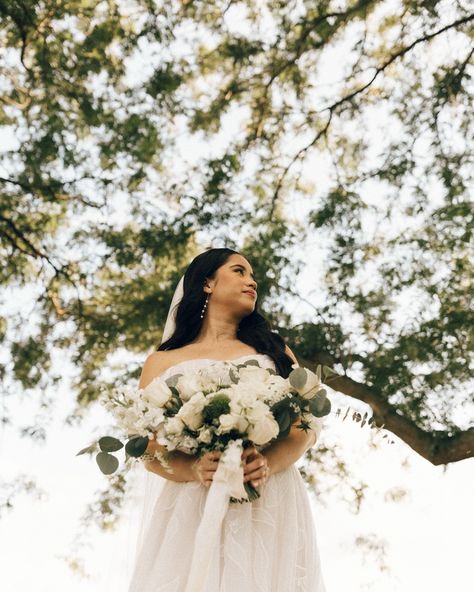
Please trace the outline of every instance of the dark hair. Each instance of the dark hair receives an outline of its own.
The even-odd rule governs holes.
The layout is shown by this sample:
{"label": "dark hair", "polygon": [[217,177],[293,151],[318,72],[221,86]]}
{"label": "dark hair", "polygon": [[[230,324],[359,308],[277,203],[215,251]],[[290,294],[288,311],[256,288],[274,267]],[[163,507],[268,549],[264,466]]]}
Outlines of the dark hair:
{"label": "dark hair", "polygon": [[[175,331],[169,339],[156,348],[157,351],[177,349],[193,341],[198,335],[201,329],[203,320],[200,316],[205,300],[205,293],[203,289],[205,278],[213,278],[218,268],[222,266],[232,254],[242,254],[234,250],[227,248],[212,248],[196,256],[189,265],[184,275],[183,296],[177,307]],[[276,332],[272,331],[269,322],[258,312],[256,303],[253,311],[240,321],[237,331],[237,336],[240,341],[253,347],[259,353],[268,355],[274,360],[278,374],[286,378],[292,370],[293,359],[285,353],[285,343],[282,337]]]}

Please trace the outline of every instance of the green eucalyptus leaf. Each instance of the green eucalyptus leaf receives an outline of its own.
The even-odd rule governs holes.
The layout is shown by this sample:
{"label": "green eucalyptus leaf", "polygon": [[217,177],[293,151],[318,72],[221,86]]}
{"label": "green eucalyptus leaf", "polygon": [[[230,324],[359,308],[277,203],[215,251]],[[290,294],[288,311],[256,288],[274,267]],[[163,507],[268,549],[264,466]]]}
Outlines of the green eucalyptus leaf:
{"label": "green eucalyptus leaf", "polygon": [[254,359],[250,358],[252,359],[246,360],[246,362],[242,365],[246,366],[248,365],[253,366],[257,366],[259,367],[260,365],[258,361],[259,360]]}
{"label": "green eucalyptus leaf", "polygon": [[96,442],[80,450],[76,455],[77,456],[87,453],[92,453],[96,451],[97,447],[97,443]]}
{"label": "green eucalyptus leaf", "polygon": [[239,382],[239,378],[238,371],[233,367],[231,367],[229,371],[229,376],[232,383],[236,384]]}
{"label": "green eucalyptus leaf", "polygon": [[119,466],[119,462],[117,458],[107,452],[99,452],[96,456],[96,461],[99,467],[103,474],[108,475],[114,473]]}
{"label": "green eucalyptus leaf", "polygon": [[183,374],[181,373],[176,373],[178,374],[174,374],[166,379],[165,381],[169,388],[170,387],[176,387],[177,383],[179,379]]}
{"label": "green eucalyptus leaf", "polygon": [[99,439],[98,442],[101,451],[106,452],[114,452],[120,450],[124,446],[122,442],[116,438],[108,436],[104,436]]}
{"label": "green eucalyptus leaf", "polygon": [[323,375],[324,377],[322,381],[325,382],[329,379],[339,377],[340,375],[330,367],[328,366],[323,366]]}
{"label": "green eucalyptus leaf", "polygon": [[324,399],[318,397],[309,401],[309,407],[312,414],[316,417],[321,417],[325,416],[329,414],[331,409],[331,404],[329,399],[325,397]]}
{"label": "green eucalyptus leaf", "polygon": [[148,437],[139,436],[130,439],[125,445],[125,449],[126,453],[133,457],[137,458],[141,456],[145,451],[148,445],[149,441]]}
{"label": "green eucalyptus leaf", "polygon": [[282,409],[275,417],[275,418],[278,423],[280,429],[280,433],[285,431],[290,428],[291,422],[291,418],[290,413],[288,409]]}
{"label": "green eucalyptus leaf", "polygon": [[290,373],[288,377],[290,384],[294,389],[300,390],[304,387],[307,381],[307,371],[303,368],[300,367],[293,369]]}
{"label": "green eucalyptus leaf", "polygon": [[319,364],[318,364],[316,369],[316,373],[320,382],[322,381],[321,375],[322,373],[322,366]]}

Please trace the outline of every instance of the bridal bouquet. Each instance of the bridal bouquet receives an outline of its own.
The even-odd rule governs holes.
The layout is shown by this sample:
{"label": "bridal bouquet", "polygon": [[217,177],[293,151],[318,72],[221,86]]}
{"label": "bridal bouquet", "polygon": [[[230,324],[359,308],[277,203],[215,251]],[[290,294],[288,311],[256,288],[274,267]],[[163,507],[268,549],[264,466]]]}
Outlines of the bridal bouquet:
{"label": "bridal bouquet", "polygon": [[[199,370],[179,372],[164,380],[158,376],[143,389],[123,388],[117,390],[112,397],[100,402],[114,415],[119,427],[129,435],[125,449],[126,455],[137,458],[143,457],[150,438],[156,437],[157,442],[165,447],[168,455],[174,450],[200,455],[210,451],[222,451],[219,464],[230,487],[230,501],[251,501],[260,495],[250,483],[243,483],[242,449],[253,444],[263,448],[275,439],[287,436],[293,423],[299,417],[300,421],[297,427],[306,431],[312,428],[314,420],[329,414],[331,406],[321,382],[321,366],[315,373],[306,368],[294,366],[287,379],[283,378],[271,368],[260,367],[257,360],[246,360],[245,363],[216,362]],[[123,447],[121,440],[106,436],[97,441],[101,449],[96,459],[102,471],[108,475],[118,468],[118,460],[111,453]],[[153,457],[159,459],[167,471],[172,471],[165,455],[157,452]],[[90,446],[79,453],[90,451]]]}

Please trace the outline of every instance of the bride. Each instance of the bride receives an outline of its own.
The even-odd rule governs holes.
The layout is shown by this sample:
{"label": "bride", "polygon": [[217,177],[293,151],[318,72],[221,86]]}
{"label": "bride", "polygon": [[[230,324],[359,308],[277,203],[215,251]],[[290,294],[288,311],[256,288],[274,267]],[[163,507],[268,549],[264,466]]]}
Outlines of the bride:
{"label": "bride", "polygon": [[[178,451],[173,452],[168,464],[157,459],[143,461],[152,478],[165,480],[160,493],[147,501],[152,507],[141,535],[128,592],[325,592],[315,529],[308,495],[302,478],[294,463],[315,443],[323,424],[319,418],[307,433],[293,425],[287,438],[275,441],[264,447],[251,446],[243,451],[244,479],[258,489],[261,497],[251,502],[226,504],[221,523],[202,532],[202,523],[208,494],[219,463],[220,452],[209,452],[200,458]],[[257,283],[248,260],[236,251],[226,248],[212,248],[198,255],[190,264],[175,290],[160,346],[145,360],[138,387],[143,388],[159,375],[163,380],[180,369],[197,370],[207,365],[256,359],[261,366],[274,368],[282,376],[286,378],[297,360],[291,350],[256,309]],[[163,452],[165,448],[151,439],[146,453]],[[204,561],[202,547],[210,549],[209,561]],[[210,508],[212,522],[219,520]]]}

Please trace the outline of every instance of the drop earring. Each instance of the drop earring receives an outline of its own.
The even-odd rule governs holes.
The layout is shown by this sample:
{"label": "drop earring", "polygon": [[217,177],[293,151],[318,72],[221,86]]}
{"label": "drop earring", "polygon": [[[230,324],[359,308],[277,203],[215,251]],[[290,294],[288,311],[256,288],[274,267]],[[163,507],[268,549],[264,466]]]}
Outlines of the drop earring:
{"label": "drop earring", "polygon": [[208,303],[209,297],[209,293],[208,293],[202,310],[201,313],[200,317],[203,318],[204,316],[205,311]]}

